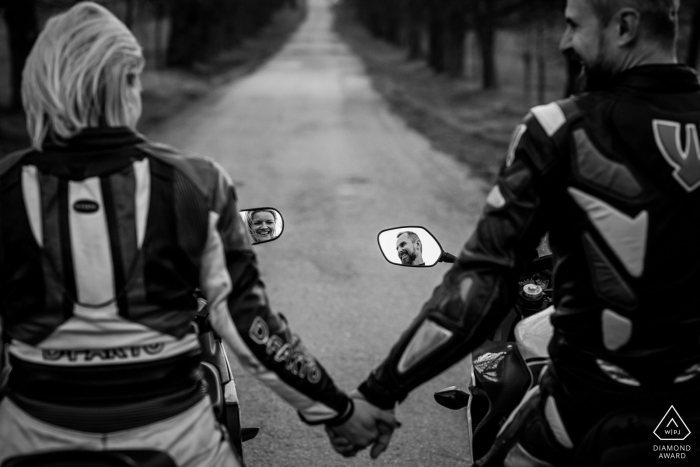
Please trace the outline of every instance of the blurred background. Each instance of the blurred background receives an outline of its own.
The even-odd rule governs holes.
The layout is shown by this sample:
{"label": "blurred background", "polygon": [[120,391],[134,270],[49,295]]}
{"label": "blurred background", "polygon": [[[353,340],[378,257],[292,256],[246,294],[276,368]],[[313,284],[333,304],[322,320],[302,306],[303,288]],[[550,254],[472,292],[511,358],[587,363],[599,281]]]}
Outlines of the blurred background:
{"label": "blurred background", "polygon": [[[145,94],[143,126],[148,127],[179,109],[182,102],[201,96],[231,70],[256,65],[278,48],[302,19],[304,0],[97,0],[96,2],[108,8],[128,26],[142,45],[147,62],[146,72],[143,77]],[[79,2],[78,0],[0,0],[0,86],[0,155],[25,146],[24,119],[21,113],[20,81],[24,62],[37,36],[47,19]],[[258,37],[274,22],[274,30],[268,32],[261,45],[250,40]]]}
{"label": "blurred background", "polygon": [[[549,93],[565,96],[571,94],[571,77],[578,73],[575,63],[569,67],[558,50],[559,39],[564,31],[563,11],[567,0],[344,0],[351,6],[360,22],[375,36],[405,49],[408,59],[423,59],[435,72],[479,82],[482,89],[492,89],[500,87],[519,87],[524,95],[542,102],[555,97]],[[679,47],[679,58],[694,68],[697,64],[700,35],[700,1],[684,0],[680,14],[682,24]]]}
{"label": "blurred background", "polygon": [[[336,3],[336,29],[356,54],[362,58],[376,88],[409,126],[427,137],[435,148],[468,165],[474,174],[490,182],[494,179],[514,128],[531,107],[569,96],[580,69],[578,63],[569,63],[559,51],[559,41],[565,29],[564,12],[567,0],[343,0]],[[678,60],[696,68],[700,41],[700,0],[681,0]]]}
{"label": "blurred background", "polygon": [[[232,176],[243,207],[274,206],[285,216],[285,233],[281,241],[255,247],[273,306],[284,313],[343,389],[352,389],[383,358],[438,282],[446,268],[398,268],[385,261],[377,246],[377,233],[393,226],[422,225],[430,229],[446,250],[456,254],[477,222],[491,181],[506,155],[511,133],[530,107],[567,96],[575,69],[562,58],[557,46],[564,27],[564,0],[99,0],[130,27],[144,48],[147,64],[143,77],[143,111],[138,130],[157,141],[216,158]],[[460,364],[416,390],[398,409],[404,427],[374,467],[451,467],[467,465],[466,414],[446,410],[433,402],[433,391],[465,383],[469,366]],[[292,410],[233,363],[246,425],[262,427],[260,435],[245,446],[250,465],[341,467],[371,465],[366,455],[347,460],[333,454],[322,430],[300,425]],[[71,0],[0,0],[0,156],[28,145],[18,90],[24,60],[48,17],[78,2]],[[679,60],[697,65],[700,0],[683,0]]]}
{"label": "blurred background", "polygon": [[[498,146],[506,143],[513,125],[529,107],[569,95],[578,64],[567,63],[558,50],[558,43],[565,26],[562,13],[567,0],[328,0],[336,15],[335,29],[363,61],[377,89],[413,127],[427,136],[440,149],[472,164],[478,173],[489,179],[495,171],[491,162],[463,154],[463,133],[470,133]],[[190,101],[206,94],[212,87],[254,68],[280,48],[305,17],[305,0],[97,0],[125,22],[143,46],[148,65],[144,78],[144,115],[140,124],[142,132],[182,109]],[[0,0],[0,96],[0,156],[27,145],[19,91],[22,66],[40,29],[50,16],[72,6],[77,0]],[[700,42],[700,1],[682,1],[679,59],[696,67]],[[446,138],[430,136],[435,133],[455,131],[459,134]]]}

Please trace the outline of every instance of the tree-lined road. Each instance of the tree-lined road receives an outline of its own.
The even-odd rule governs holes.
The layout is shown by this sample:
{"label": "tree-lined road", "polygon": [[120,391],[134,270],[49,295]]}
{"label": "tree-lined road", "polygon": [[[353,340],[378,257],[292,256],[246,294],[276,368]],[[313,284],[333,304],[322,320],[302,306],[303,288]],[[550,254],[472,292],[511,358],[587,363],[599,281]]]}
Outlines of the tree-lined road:
{"label": "tree-lined road", "polygon": [[[237,184],[240,207],[275,206],[285,218],[285,234],[276,242],[255,247],[273,308],[287,316],[292,326],[344,390],[353,389],[386,354],[441,279],[447,265],[418,270],[393,266],[384,260],[375,241],[378,231],[392,226],[423,225],[436,235],[445,249],[456,254],[473,229],[484,199],[484,185],[449,157],[432,150],[426,140],[405,126],[373,90],[360,62],[332,31],[332,13],[327,0],[309,0],[309,17],[280,53],[254,74],[218,90],[185,115],[179,115],[149,135],[154,139],[219,160]],[[244,446],[249,466],[450,466],[465,465],[466,446],[464,413],[448,411],[434,403],[432,392],[453,384],[464,385],[466,370],[461,364],[415,391],[396,411],[404,425],[395,435],[388,452],[372,463],[366,451],[351,459],[343,459],[332,451],[322,428],[304,426],[292,409],[248,374],[235,369],[245,425],[262,427],[258,437]]]}

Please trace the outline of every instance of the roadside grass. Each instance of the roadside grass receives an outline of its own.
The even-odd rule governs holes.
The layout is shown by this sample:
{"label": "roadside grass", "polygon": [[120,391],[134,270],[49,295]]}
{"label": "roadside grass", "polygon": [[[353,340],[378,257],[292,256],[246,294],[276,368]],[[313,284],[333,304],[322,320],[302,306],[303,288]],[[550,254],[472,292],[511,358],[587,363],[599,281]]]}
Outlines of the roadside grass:
{"label": "roadside grass", "polygon": [[[175,114],[187,111],[188,106],[200,99],[217,87],[253,72],[279,50],[306,17],[306,9],[303,2],[299,2],[298,9],[285,8],[277,12],[272,22],[255,37],[249,39],[239,46],[216,57],[208,62],[196,64],[194,70],[162,69],[147,68],[142,75],[142,103],[143,111],[138,126],[139,131],[146,134],[154,127],[166,121]],[[6,75],[7,55],[4,50],[0,50],[0,68],[3,72],[0,78],[0,129],[0,157],[14,151],[28,147],[29,143],[23,112],[12,112],[7,108],[9,85]],[[0,30],[0,41],[7,40]]]}
{"label": "roadside grass", "polygon": [[[490,183],[494,181],[500,166],[505,157],[512,132],[533,103],[524,96],[520,75],[520,45],[516,36],[504,36],[499,44],[498,64],[504,85],[499,90],[481,91],[476,75],[471,79],[453,79],[435,73],[422,61],[408,61],[406,51],[373,37],[355,20],[348,6],[337,4],[335,30],[362,60],[375,88],[388,102],[392,110],[412,128],[425,136],[437,150],[448,154],[469,166],[474,174]],[[558,56],[552,54],[546,97],[552,100],[560,98],[564,80],[563,67],[557,67]]]}

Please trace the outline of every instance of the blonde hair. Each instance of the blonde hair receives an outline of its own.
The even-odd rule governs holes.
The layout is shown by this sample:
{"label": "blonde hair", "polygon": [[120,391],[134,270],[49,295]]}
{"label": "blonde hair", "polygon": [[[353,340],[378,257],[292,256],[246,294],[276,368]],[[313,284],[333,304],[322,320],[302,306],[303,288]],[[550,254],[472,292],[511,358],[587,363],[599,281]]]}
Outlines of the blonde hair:
{"label": "blonde hair", "polygon": [[127,27],[105,8],[92,2],[81,2],[66,11],[50,19],[39,36],[27,60],[23,73],[22,98],[27,117],[27,128],[34,148],[41,150],[43,141],[50,132],[63,139],[68,139],[87,127],[110,126],[125,126],[134,128],[141,113],[140,85],[139,76],[144,66],[144,60],[140,46]]}
{"label": "blonde hair", "polygon": [[260,210],[248,211],[246,213],[246,218],[249,231],[253,243],[262,241],[257,234],[254,229],[254,215],[261,212],[266,212],[271,214],[275,222],[275,224],[272,229],[272,237],[276,236],[277,222],[277,215],[275,211],[271,209],[258,209]]}

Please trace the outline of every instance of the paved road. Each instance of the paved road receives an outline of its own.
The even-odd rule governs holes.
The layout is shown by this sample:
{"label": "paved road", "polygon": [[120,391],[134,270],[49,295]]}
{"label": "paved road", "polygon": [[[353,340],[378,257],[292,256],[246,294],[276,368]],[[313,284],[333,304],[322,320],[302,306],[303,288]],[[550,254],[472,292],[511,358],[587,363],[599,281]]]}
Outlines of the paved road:
{"label": "paved road", "polygon": [[[422,271],[388,265],[377,248],[376,234],[385,227],[421,224],[431,229],[446,250],[456,253],[471,232],[483,202],[484,185],[449,157],[431,149],[427,141],[396,118],[372,89],[360,62],[331,30],[332,17],[327,0],[310,0],[309,18],[283,50],[258,72],[216,92],[186,115],[179,116],[152,134],[155,139],[219,159],[237,184],[241,207],[276,206],[283,214],[287,225],[281,240],[256,247],[272,304],[289,318],[292,326],[343,388],[352,389],[386,355],[392,344],[417,313],[448,267],[442,264]],[[260,436],[244,445],[249,466],[452,466],[465,465],[464,414],[443,409],[432,400],[433,391],[465,381],[466,369],[462,364],[416,390],[396,412],[404,425],[395,436],[390,448],[378,461],[371,462],[366,452],[349,461],[332,452],[322,429],[303,426],[292,409],[239,368],[236,372],[245,425],[261,426]]]}

